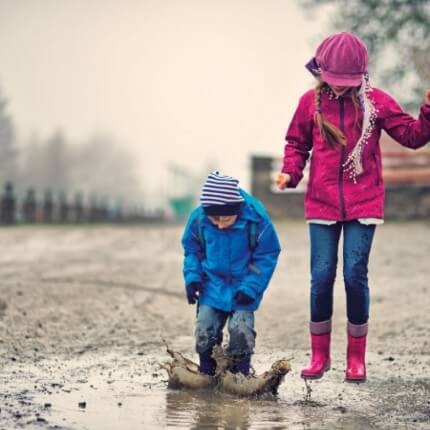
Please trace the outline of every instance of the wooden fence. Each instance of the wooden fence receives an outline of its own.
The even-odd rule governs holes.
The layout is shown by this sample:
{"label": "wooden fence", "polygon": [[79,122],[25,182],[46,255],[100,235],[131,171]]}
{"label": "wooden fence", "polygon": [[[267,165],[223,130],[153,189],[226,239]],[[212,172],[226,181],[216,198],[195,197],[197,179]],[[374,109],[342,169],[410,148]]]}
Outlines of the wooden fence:
{"label": "wooden fence", "polygon": [[86,199],[83,193],[76,193],[72,199],[68,198],[66,193],[62,192],[55,194],[49,190],[41,192],[42,198],[38,198],[39,194],[33,188],[29,188],[22,198],[17,197],[12,183],[8,182],[5,186],[0,203],[0,223],[8,225],[19,223],[128,223],[165,222],[165,216],[162,210],[147,211],[137,207],[124,206],[118,203],[114,205],[110,204],[107,199],[98,197],[94,194],[89,195]]}

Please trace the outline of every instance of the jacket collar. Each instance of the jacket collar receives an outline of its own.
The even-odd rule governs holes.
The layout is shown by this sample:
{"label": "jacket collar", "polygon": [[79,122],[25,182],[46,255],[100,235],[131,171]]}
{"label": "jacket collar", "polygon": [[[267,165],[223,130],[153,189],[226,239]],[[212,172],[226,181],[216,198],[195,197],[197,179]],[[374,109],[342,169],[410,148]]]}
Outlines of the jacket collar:
{"label": "jacket collar", "polygon": [[327,94],[330,100],[338,100],[342,98],[346,99],[351,99],[352,95],[352,89],[349,89],[347,92],[340,96],[337,96],[328,84],[325,83],[323,86],[321,91],[326,94]]}
{"label": "jacket collar", "polygon": [[241,218],[247,221],[258,222],[261,218],[256,211],[249,203],[245,201],[245,203],[243,206],[242,211],[239,218]]}
{"label": "jacket collar", "polygon": [[[232,229],[245,228],[248,222],[248,221],[257,222],[259,221],[261,217],[258,214],[250,205],[249,203],[245,201],[242,207],[242,210],[238,217],[236,221],[232,226],[227,229]],[[211,226],[217,228],[209,219],[205,213],[201,211],[202,220],[202,224]]]}

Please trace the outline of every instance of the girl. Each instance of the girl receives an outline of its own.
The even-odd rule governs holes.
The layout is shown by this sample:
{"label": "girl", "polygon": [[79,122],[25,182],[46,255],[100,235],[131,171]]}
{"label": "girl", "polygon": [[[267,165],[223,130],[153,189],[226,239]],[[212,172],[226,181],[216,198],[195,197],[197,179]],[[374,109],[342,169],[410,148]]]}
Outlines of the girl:
{"label": "girl", "polygon": [[311,315],[310,330],[312,355],[310,366],[302,370],[302,378],[320,378],[330,366],[330,338],[333,303],[333,288],[336,272],[339,237],[343,229],[344,245],[343,251],[344,263],[343,272],[346,292],[348,345],[347,354],[346,380],[360,382],[366,379],[365,354],[369,312],[368,260],[376,225],[383,223],[384,194],[379,138],[383,129],[401,145],[414,149],[424,146],[430,139],[430,90],[426,91],[424,104],[417,120],[404,112],[388,94],[369,85],[367,72],[368,56],[366,45],[354,34],[343,32],[331,36],[324,40],[318,48],[315,56],[306,66],[317,79],[317,86],[303,95],[287,132],[283,167],[276,180],[277,186],[281,189],[296,187],[303,175],[303,169],[312,149],[309,181],[305,199],[305,216],[310,227],[311,257],[311,292],[310,297]]}

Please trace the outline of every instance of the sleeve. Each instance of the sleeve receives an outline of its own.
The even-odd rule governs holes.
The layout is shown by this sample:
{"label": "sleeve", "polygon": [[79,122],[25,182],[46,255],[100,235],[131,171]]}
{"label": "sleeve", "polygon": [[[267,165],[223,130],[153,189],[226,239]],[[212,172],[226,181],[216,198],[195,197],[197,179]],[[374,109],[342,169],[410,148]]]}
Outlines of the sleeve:
{"label": "sleeve", "polygon": [[259,223],[258,228],[259,233],[257,239],[257,246],[253,253],[251,262],[248,273],[244,278],[243,283],[239,289],[254,299],[262,295],[267,287],[275,269],[281,249],[277,234],[271,220],[265,218]]}
{"label": "sleeve", "polygon": [[386,93],[383,105],[380,109],[380,118],[382,128],[395,140],[403,146],[414,149],[418,149],[430,141],[430,105],[426,104],[422,105],[418,119],[413,118],[412,116],[402,110],[398,103]]}
{"label": "sleeve", "polygon": [[198,236],[197,221],[198,212],[194,211],[190,217],[185,228],[182,239],[182,244],[184,251],[184,255],[183,272],[185,284],[186,286],[193,282],[202,282],[203,274],[201,264],[204,257],[204,252]]}
{"label": "sleeve", "polygon": [[282,172],[287,173],[291,176],[291,180],[287,187],[291,188],[295,188],[303,177],[303,170],[309,157],[309,153],[312,148],[313,144],[312,138],[314,121],[309,106],[309,99],[312,98],[310,92],[301,97],[299,104],[292,119],[286,134],[285,140],[287,141],[284,148],[284,155]]}

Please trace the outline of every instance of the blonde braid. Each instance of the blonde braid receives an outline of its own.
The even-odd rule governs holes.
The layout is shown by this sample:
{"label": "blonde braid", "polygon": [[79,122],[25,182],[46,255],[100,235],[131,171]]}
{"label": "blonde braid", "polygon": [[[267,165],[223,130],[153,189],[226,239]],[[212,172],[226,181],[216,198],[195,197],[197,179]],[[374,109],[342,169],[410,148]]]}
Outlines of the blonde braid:
{"label": "blonde braid", "polygon": [[344,133],[332,124],[324,120],[321,110],[321,96],[322,88],[323,84],[319,82],[316,87],[315,92],[315,107],[316,109],[315,116],[322,138],[331,149],[337,149],[340,144],[345,146],[347,142]]}
{"label": "blonde braid", "polygon": [[357,88],[354,87],[352,90],[352,96],[351,98],[354,106],[355,114],[354,127],[357,127],[355,128],[360,129],[361,128],[358,120],[359,118],[359,104],[357,94]]}

